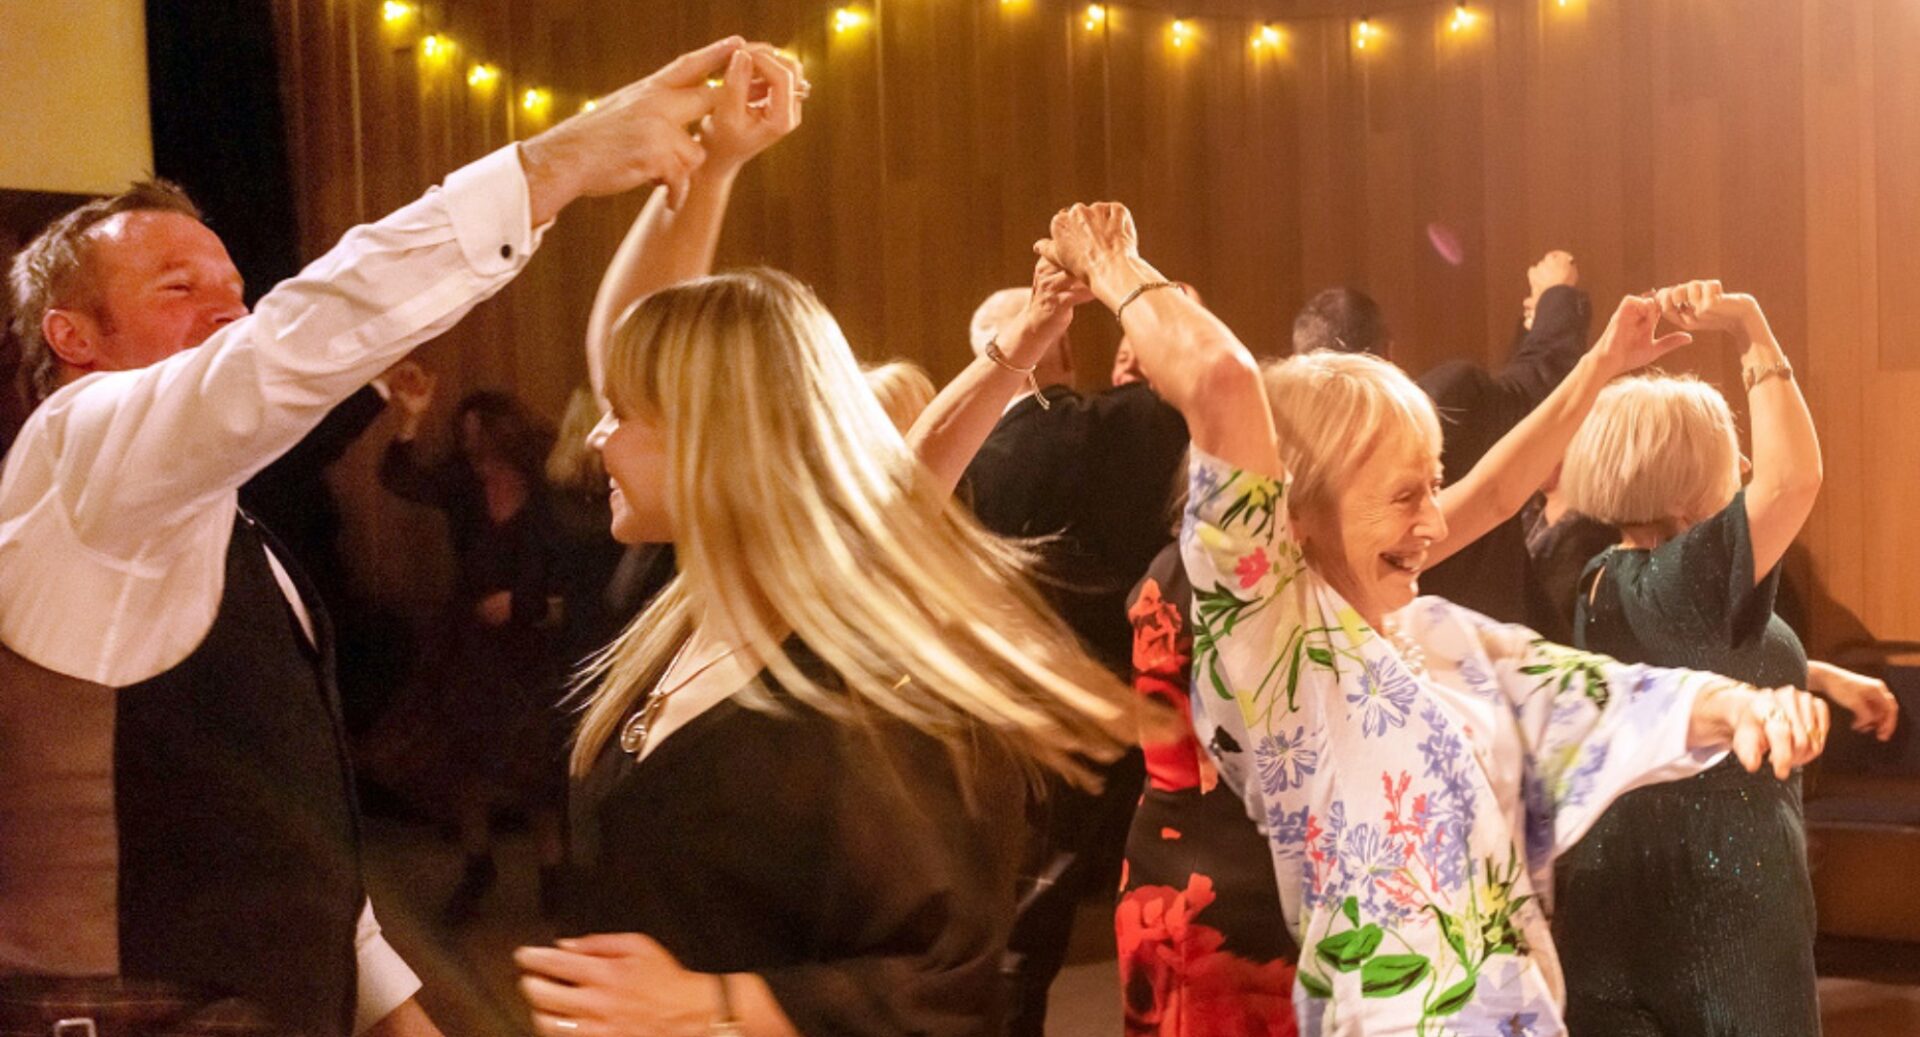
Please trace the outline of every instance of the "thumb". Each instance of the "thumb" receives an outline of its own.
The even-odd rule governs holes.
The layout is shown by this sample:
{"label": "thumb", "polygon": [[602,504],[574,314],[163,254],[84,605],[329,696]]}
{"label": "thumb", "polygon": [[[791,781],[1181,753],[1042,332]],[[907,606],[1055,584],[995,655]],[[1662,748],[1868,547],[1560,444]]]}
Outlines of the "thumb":
{"label": "thumb", "polygon": [[748,104],[751,83],[753,78],[751,57],[745,49],[734,52],[726,67],[725,77],[715,109],[732,113],[744,112]]}
{"label": "thumb", "polygon": [[745,46],[745,41],[740,36],[730,36],[679,56],[647,78],[662,86],[671,87],[692,87],[702,85],[711,74],[720,70],[731,55]]}

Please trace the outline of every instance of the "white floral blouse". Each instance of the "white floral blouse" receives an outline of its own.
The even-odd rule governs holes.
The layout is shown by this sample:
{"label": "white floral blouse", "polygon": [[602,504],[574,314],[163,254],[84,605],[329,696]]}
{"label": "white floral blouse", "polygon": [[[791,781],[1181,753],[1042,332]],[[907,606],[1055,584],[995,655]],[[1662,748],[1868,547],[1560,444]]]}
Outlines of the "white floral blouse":
{"label": "white floral blouse", "polygon": [[1306,565],[1285,521],[1284,484],[1238,470],[1196,449],[1181,544],[1193,591],[1195,729],[1270,840],[1286,918],[1302,950],[1294,1002],[1303,1036],[1544,1037],[1562,1034],[1563,984],[1548,928],[1552,860],[1576,842],[1611,801],[1635,787],[1698,773],[1725,753],[1692,753],[1685,746],[1693,697],[1723,677],[1625,664],[1545,642],[1524,627],[1501,624],[1437,598],[1421,597],[1390,618],[1399,627],[1391,639],[1373,630]]}

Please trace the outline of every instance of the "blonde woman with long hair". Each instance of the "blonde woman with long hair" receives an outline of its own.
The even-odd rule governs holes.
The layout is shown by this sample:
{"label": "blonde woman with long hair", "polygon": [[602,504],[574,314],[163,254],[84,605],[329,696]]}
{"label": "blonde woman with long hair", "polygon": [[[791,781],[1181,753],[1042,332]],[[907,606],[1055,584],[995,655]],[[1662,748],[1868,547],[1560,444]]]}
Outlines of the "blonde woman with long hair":
{"label": "blonde woman with long hair", "polygon": [[[1081,775],[1132,737],[1135,719],[1126,689],[1084,655],[1020,579],[1019,558],[960,513],[913,459],[868,387],[840,330],[812,292],[790,276],[762,269],[697,278],[710,259],[733,168],[798,122],[799,68],[777,54],[755,50],[731,66],[705,144],[708,158],[678,211],[651,202],[602,283],[589,338],[611,413],[597,436],[613,483],[613,533],[624,542],[672,539],[681,575],[591,666],[591,693],[574,750],[576,846],[584,887],[573,931],[601,934],[518,952],[536,1029],[547,1037],[686,1033],[991,1034],[1027,783],[1036,767]],[[751,103],[753,80],[766,83],[767,104]]]}

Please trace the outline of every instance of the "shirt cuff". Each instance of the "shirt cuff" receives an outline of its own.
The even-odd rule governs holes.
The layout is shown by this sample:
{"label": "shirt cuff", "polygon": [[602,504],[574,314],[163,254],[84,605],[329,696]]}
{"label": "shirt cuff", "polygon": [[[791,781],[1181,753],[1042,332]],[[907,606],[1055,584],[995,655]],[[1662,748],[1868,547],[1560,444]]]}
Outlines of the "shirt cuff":
{"label": "shirt cuff", "polygon": [[533,229],[529,191],[517,144],[505,146],[449,174],[444,182],[445,203],[456,238],[467,262],[475,272],[489,278],[510,278],[529,260],[552,221]]}
{"label": "shirt cuff", "polygon": [[356,953],[358,972],[357,999],[353,1033],[357,1035],[365,1032],[415,995],[422,985],[417,976],[384,938],[369,899],[365,904],[357,924]]}

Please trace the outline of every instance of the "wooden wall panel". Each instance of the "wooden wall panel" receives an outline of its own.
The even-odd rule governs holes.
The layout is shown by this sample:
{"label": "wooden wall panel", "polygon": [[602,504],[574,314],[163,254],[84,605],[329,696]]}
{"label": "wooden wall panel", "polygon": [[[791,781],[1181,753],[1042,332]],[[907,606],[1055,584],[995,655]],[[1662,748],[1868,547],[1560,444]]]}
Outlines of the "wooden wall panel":
{"label": "wooden wall panel", "polygon": [[[1382,300],[1411,371],[1457,355],[1496,362],[1508,347],[1530,261],[1551,247],[1574,251],[1602,322],[1620,294],[1691,276],[1715,276],[1760,295],[1798,367],[1822,428],[1830,477],[1795,570],[1815,586],[1815,640],[1920,636],[1920,585],[1906,575],[1920,558],[1906,531],[1920,505],[1920,410],[1909,405],[1920,385],[1920,285],[1920,6],[1893,0],[1482,0],[1467,32],[1450,30],[1451,4],[1379,3],[1376,45],[1356,51],[1352,17],[1371,5],[1324,0],[1195,2],[1194,37],[1181,49],[1170,44],[1171,1],[1139,0],[1087,31],[1082,7],[1051,0],[865,0],[872,25],[836,35],[820,1],[435,0],[427,10],[468,51],[434,68],[411,46],[421,28],[384,26],[375,0],[281,0],[290,133],[301,176],[304,247],[317,255],[350,225],[406,202],[455,165],[538,129],[685,48],[734,30],[790,46],[805,60],[815,91],[803,129],[743,175],[722,245],[722,262],[779,265],[815,284],[862,357],[913,357],[944,379],[967,361],[966,317],[987,291],[1026,280],[1031,244],[1060,205],[1107,196],[1134,206],[1152,259],[1201,288],[1209,303],[1261,352],[1284,353],[1294,310],[1313,291],[1347,282]],[[523,278],[421,354],[445,373],[447,403],[469,388],[506,385],[555,416],[583,372],[577,347],[596,280],[639,200],[583,202],[555,227]],[[369,473],[386,429],[378,429],[340,472],[367,587],[381,597],[426,601],[445,577],[432,553],[399,547],[433,531],[431,518],[379,495]],[[1117,331],[1091,310],[1074,327],[1075,356],[1088,386],[1102,382]],[[1738,362],[1728,343],[1705,338],[1674,361],[1720,384],[1739,407]],[[502,64],[503,80],[491,97],[467,88],[464,69],[478,52]],[[534,82],[558,91],[546,120],[516,110],[513,96]],[[1462,246],[1457,266],[1429,244],[1429,226],[1449,231]],[[1284,30],[1279,48],[1249,46],[1260,18]]]}

